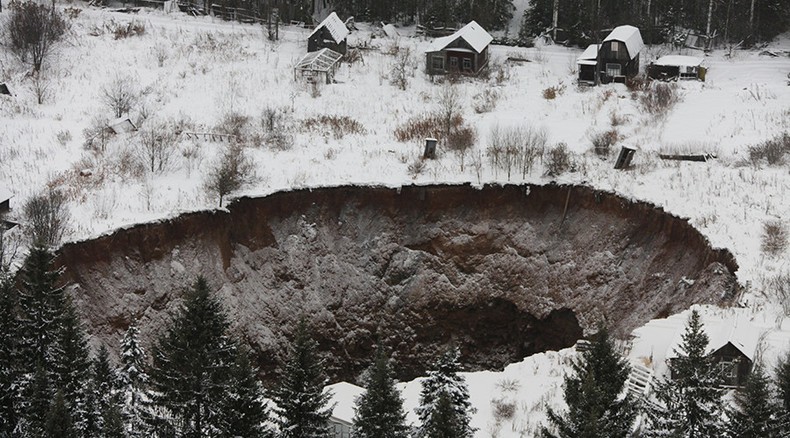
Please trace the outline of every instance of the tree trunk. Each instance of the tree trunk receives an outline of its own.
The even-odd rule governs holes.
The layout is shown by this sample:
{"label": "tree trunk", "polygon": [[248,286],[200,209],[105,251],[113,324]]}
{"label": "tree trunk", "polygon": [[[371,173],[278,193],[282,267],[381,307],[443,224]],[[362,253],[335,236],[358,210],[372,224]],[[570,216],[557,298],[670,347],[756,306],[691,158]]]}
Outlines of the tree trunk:
{"label": "tree trunk", "polygon": [[706,36],[710,37],[711,35],[711,27],[713,11],[713,6],[714,0],[709,0],[708,12],[707,19],[706,32]]}
{"label": "tree trunk", "polygon": [[553,33],[552,37],[555,42],[556,42],[557,36],[558,18],[559,10],[559,0],[554,0],[553,11]]}
{"label": "tree trunk", "polygon": [[[750,5],[749,27],[749,31],[750,35],[754,36],[754,14],[755,10],[756,0],[751,0]],[[755,40],[756,42],[756,37]]]}

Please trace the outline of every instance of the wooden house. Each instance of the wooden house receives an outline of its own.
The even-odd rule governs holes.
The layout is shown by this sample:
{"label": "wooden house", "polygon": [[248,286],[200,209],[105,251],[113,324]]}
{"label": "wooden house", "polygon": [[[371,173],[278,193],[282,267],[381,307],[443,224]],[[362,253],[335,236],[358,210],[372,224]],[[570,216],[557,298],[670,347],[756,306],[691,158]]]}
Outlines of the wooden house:
{"label": "wooden house", "polygon": [[347,382],[340,382],[324,388],[324,393],[328,392],[331,398],[328,405],[333,406],[332,413],[329,419],[329,424],[332,430],[333,438],[351,438],[353,430],[353,424],[355,401],[358,397],[364,393],[365,389]]}
{"label": "wooden house", "polygon": [[597,44],[593,44],[588,46],[582,54],[582,55],[577,58],[578,78],[578,82],[581,84],[595,85],[595,71],[597,64],[598,48],[601,46]]}
{"label": "wooden house", "polygon": [[435,39],[426,51],[426,71],[429,75],[453,73],[458,73],[472,75],[476,75],[489,63],[489,46],[493,38],[490,34],[474,21],[473,21],[451,35]]}
{"label": "wooden house", "polygon": [[333,12],[318,25],[308,37],[308,52],[314,52],[327,48],[344,56],[347,52],[347,37],[350,32],[344,23],[335,12]]}
{"label": "wooden house", "polygon": [[647,73],[649,78],[661,80],[705,80],[707,69],[703,64],[705,59],[701,57],[674,55],[668,55],[660,58],[648,66]]}
{"label": "wooden house", "polygon": [[2,186],[0,186],[0,215],[10,211],[10,200],[13,196],[9,190]]}
{"label": "wooden house", "polygon": [[643,47],[643,41],[638,28],[629,25],[625,25],[614,28],[603,41],[597,53],[597,64],[600,69],[600,83],[619,82],[625,82],[626,78],[635,76],[639,73],[640,63],[640,53]]}

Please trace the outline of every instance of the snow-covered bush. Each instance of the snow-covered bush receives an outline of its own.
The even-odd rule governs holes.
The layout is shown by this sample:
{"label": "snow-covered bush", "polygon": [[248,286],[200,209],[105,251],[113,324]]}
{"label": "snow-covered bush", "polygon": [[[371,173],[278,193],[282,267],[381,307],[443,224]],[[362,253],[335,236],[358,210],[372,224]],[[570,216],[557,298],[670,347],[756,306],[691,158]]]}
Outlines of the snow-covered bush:
{"label": "snow-covered bush", "polygon": [[101,100],[112,112],[115,116],[119,118],[128,113],[139,103],[140,97],[140,93],[135,84],[135,79],[118,73],[110,82],[105,84],[101,89]]}
{"label": "snow-covered bush", "polygon": [[137,148],[140,159],[151,173],[166,171],[173,155],[176,149],[175,145],[177,137],[173,125],[165,121],[159,120],[147,122],[139,132]]}
{"label": "snow-covered bush", "polygon": [[219,206],[222,206],[225,197],[253,179],[254,167],[252,160],[248,157],[242,145],[237,143],[230,143],[224,152],[212,165],[204,183],[204,187],[208,194],[218,197]]}
{"label": "snow-covered bush", "polygon": [[594,153],[598,156],[604,158],[608,158],[611,152],[612,146],[616,144],[619,138],[619,133],[615,128],[594,134],[591,139]]}
{"label": "snow-covered bush", "polygon": [[761,246],[763,253],[770,256],[779,256],[786,251],[788,244],[788,233],[786,228],[780,220],[769,220],[763,223],[763,232]]}
{"label": "snow-covered bush", "polygon": [[23,206],[23,214],[29,235],[34,243],[52,247],[57,246],[62,240],[68,230],[69,224],[69,216],[66,197],[62,192],[55,190],[49,190],[41,194],[30,197]]}
{"label": "snow-covered bush", "polygon": [[495,90],[487,88],[473,96],[473,109],[477,114],[492,112],[495,108],[500,94]]}
{"label": "snow-covered bush", "polygon": [[546,169],[545,170],[545,175],[553,177],[559,175],[573,169],[573,161],[571,155],[565,143],[559,143],[551,148],[548,152],[545,162]]}
{"label": "snow-covered bush", "polygon": [[642,92],[638,96],[638,100],[643,110],[653,115],[660,117],[666,115],[675,103],[679,101],[679,97],[676,85],[659,82],[653,82],[649,87],[645,87]]}
{"label": "snow-covered bush", "polygon": [[785,132],[773,138],[753,146],[749,146],[749,159],[752,164],[756,166],[760,164],[763,160],[769,165],[780,165],[784,163],[785,159],[785,155],[790,154],[790,133]]}
{"label": "snow-covered bush", "polygon": [[345,135],[352,134],[364,134],[365,130],[362,124],[356,120],[347,116],[321,115],[305,119],[302,123],[303,129],[308,132],[319,133],[331,133],[335,139],[342,139]]}
{"label": "snow-covered bush", "polygon": [[408,87],[408,80],[414,68],[414,62],[411,50],[408,46],[403,48],[399,49],[395,55],[390,68],[389,80],[391,85],[397,86],[400,90],[406,90]]}

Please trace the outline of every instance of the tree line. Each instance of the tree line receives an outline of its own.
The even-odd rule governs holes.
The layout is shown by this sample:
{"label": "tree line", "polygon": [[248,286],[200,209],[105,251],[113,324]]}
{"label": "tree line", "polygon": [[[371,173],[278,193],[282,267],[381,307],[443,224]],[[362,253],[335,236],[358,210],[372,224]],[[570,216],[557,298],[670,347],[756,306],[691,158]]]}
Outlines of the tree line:
{"label": "tree line", "polygon": [[[311,338],[307,320],[303,318],[294,333],[287,360],[281,366],[277,386],[268,390],[262,387],[246,348],[228,332],[230,324],[219,300],[210,293],[206,279],[198,278],[185,293],[183,303],[147,353],[139,341],[139,328],[132,322],[121,341],[116,365],[104,345],[92,354],[73,303],[59,283],[60,271],[53,268],[54,256],[43,244],[34,246],[14,281],[6,270],[0,270],[0,378],[0,437],[41,438],[235,437],[256,438],[327,438],[335,436],[329,425],[331,395],[323,390],[328,381],[316,341]],[[460,350],[453,347],[440,356],[423,384],[418,415],[422,423],[416,431],[408,427],[389,358],[381,347],[377,349],[366,379],[367,391],[356,401],[355,438],[389,438],[470,437],[473,431],[468,422],[472,411],[464,379],[458,375]]]}

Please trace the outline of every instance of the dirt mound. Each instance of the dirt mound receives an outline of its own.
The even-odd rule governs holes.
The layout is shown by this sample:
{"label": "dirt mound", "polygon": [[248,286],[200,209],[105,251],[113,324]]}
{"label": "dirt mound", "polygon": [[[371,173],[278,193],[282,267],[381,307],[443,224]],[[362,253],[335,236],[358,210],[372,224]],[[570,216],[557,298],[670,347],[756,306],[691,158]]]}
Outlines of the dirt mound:
{"label": "dirt mound", "polygon": [[696,303],[728,304],[734,297],[736,264],[730,252],[714,249],[688,222],[648,205],[584,187],[553,186],[486,186],[481,189],[463,185],[391,188],[345,187],[284,192],[257,199],[239,199],[224,212],[191,213],[166,222],[135,226],[98,239],[64,246],[59,259],[90,331],[99,341],[115,344],[132,319],[138,319],[144,339],[149,341],[180,301],[183,290],[199,275],[205,275],[225,304],[236,334],[252,346],[265,377],[269,377],[284,352],[285,340],[302,314],[309,318],[335,378],[352,379],[370,362],[374,341],[381,339],[393,349],[401,379],[421,374],[438,349],[451,342],[460,346],[468,369],[497,368],[536,352],[570,346],[587,330],[604,321],[617,333],[625,333],[655,317],[668,315]]}

